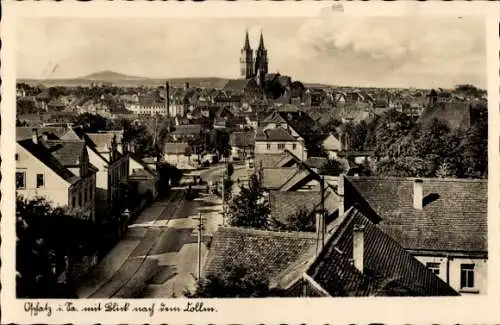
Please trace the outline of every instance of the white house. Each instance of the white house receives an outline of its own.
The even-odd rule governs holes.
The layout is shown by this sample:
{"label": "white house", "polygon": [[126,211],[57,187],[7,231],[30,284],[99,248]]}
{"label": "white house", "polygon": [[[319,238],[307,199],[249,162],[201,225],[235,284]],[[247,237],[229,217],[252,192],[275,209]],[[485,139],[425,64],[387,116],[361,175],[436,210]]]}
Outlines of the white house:
{"label": "white house", "polygon": [[339,151],[340,153],[343,149],[343,145],[341,140],[333,134],[331,133],[323,140],[322,144],[324,151],[329,155],[327,156],[331,159],[337,159],[338,157]]}
{"label": "white house", "polygon": [[70,214],[90,220],[95,221],[96,175],[96,168],[90,163],[84,141],[70,141],[52,140],[39,136],[38,130],[34,128],[32,139],[25,139],[17,141],[15,157],[16,161],[16,192],[26,198],[44,197],[55,206],[67,208]]}
{"label": "white house", "polygon": [[127,149],[121,154],[119,151],[116,133],[112,132],[108,133],[86,133],[79,127],[75,127],[68,130],[66,134],[60,137],[64,140],[77,139],[85,140],[89,161],[97,168],[96,185],[96,211],[101,218],[107,217],[111,215],[121,213],[122,207],[119,205],[123,192],[120,184],[128,184],[129,167],[128,166],[129,162]]}
{"label": "white house", "polygon": [[282,153],[287,149],[300,159],[304,161],[307,159],[307,149],[305,148],[304,139],[299,136],[294,136],[287,130],[281,127],[269,128],[259,128],[255,137],[255,146],[254,150],[255,154],[278,154]]}

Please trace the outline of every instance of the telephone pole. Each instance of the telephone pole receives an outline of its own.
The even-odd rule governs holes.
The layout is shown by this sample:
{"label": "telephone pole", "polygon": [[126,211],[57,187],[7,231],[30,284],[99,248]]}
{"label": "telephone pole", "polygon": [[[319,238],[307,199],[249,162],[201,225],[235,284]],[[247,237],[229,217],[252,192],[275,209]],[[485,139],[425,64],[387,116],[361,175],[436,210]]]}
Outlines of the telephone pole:
{"label": "telephone pole", "polygon": [[198,227],[197,225],[198,231],[198,241],[197,260],[198,280],[202,279],[201,278],[201,273],[202,263],[201,259],[202,241],[203,221],[202,217],[201,212],[199,212],[198,221]]}
{"label": "telephone pole", "polygon": [[223,173],[221,177],[222,189],[222,209],[223,225],[225,225],[225,188],[224,179],[224,175]]}

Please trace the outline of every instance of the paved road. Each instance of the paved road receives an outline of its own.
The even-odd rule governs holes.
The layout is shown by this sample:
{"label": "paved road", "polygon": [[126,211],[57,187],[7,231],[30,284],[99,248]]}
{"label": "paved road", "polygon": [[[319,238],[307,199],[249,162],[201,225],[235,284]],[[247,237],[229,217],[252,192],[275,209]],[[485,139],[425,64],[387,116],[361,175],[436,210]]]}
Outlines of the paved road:
{"label": "paved road", "polygon": [[220,216],[220,203],[216,198],[203,195],[198,199],[191,201],[184,200],[183,189],[172,190],[167,197],[159,199],[143,211],[139,217],[131,224],[125,236],[110,252],[83,280],[77,291],[79,298],[128,298],[140,296],[147,297],[180,297],[187,290],[191,290],[196,283],[197,267],[197,254],[198,250],[196,226],[198,213],[202,212],[206,224],[203,238],[202,257],[206,255],[206,243],[222,220]]}
{"label": "paved road", "polygon": [[[203,194],[193,201],[184,200],[184,188],[176,188],[171,191],[167,197],[160,198],[145,209],[135,221],[131,223],[125,236],[90,273],[83,279],[77,291],[78,296],[82,298],[126,298],[135,297],[139,294],[143,297],[181,297],[186,290],[191,290],[195,287],[198,270],[197,217],[201,212],[204,222],[201,253],[202,259],[202,266],[207,252],[206,245],[211,236],[222,222],[222,203],[220,198]],[[205,180],[218,179],[224,171],[225,164],[201,171]],[[235,166],[234,179],[246,180],[250,171],[242,166]]]}

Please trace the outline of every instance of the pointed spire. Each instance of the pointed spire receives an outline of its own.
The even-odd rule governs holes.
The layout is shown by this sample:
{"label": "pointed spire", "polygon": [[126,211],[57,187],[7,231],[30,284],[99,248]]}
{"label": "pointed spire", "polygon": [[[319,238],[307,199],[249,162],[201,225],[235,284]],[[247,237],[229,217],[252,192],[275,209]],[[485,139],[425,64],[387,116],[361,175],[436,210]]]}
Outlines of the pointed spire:
{"label": "pointed spire", "polygon": [[246,34],[245,39],[244,50],[251,50],[249,39],[248,29],[246,29]]}
{"label": "pointed spire", "polygon": [[261,28],[260,38],[259,45],[259,49],[263,50],[265,49],[263,35],[263,31]]}

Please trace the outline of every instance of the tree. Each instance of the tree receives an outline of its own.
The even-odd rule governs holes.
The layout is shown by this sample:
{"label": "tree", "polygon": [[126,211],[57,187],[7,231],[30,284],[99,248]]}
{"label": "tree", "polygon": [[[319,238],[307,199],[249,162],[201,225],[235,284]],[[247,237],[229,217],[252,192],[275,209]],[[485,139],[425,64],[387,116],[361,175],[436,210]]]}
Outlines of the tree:
{"label": "tree", "polygon": [[229,222],[232,226],[247,227],[265,229],[269,228],[269,215],[270,211],[266,201],[264,198],[264,190],[261,183],[262,177],[262,172],[260,171],[252,175],[250,178],[248,187],[244,186],[240,186],[240,193],[233,199],[229,208]]}
{"label": "tree", "polygon": [[226,158],[229,157],[231,151],[231,147],[229,143],[230,137],[228,132],[224,130],[216,129],[212,131],[211,138],[211,146],[215,152],[216,151],[219,154]]}
{"label": "tree", "polygon": [[74,122],[77,125],[81,125],[84,131],[91,133],[95,133],[99,131],[108,130],[110,125],[110,121],[100,115],[96,114],[87,113],[83,113],[75,117]]}
{"label": "tree", "polygon": [[344,168],[340,162],[334,159],[328,159],[328,161],[322,166],[320,170],[320,174],[324,175],[337,176],[344,172]]}
{"label": "tree", "polygon": [[227,298],[270,297],[284,296],[282,291],[278,289],[273,289],[269,288],[269,281],[259,274],[240,265],[235,265],[229,262],[224,268],[224,270],[217,275],[210,275],[199,281],[194,292],[186,292],[185,295],[189,298]]}
{"label": "tree", "polygon": [[277,228],[281,230],[301,232],[313,232],[316,230],[315,219],[314,211],[303,206],[294,214],[288,216],[285,223],[280,222],[275,220],[277,224]]}
{"label": "tree", "polygon": [[72,261],[77,259],[89,252],[93,252],[98,245],[96,241],[97,230],[90,221],[78,219],[78,216],[71,216],[67,214],[64,208],[53,208],[50,203],[43,198],[27,199],[17,196],[16,201],[16,269],[17,273],[16,284],[17,296],[21,298],[75,298],[76,295],[70,281],[60,284],[57,278],[61,271],[66,270],[70,276]]}

